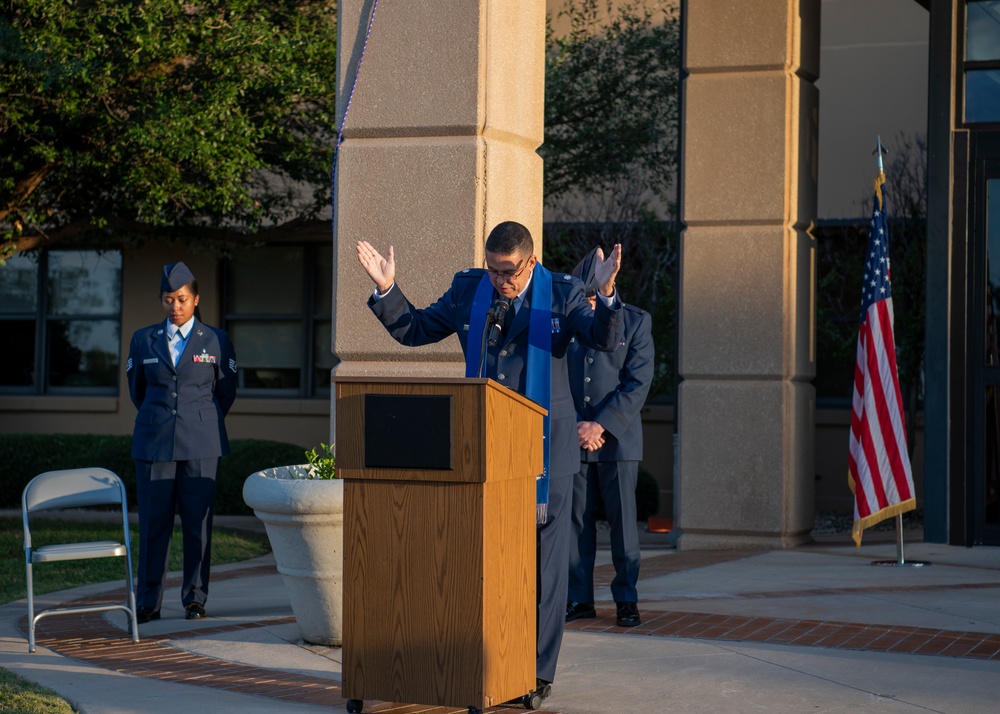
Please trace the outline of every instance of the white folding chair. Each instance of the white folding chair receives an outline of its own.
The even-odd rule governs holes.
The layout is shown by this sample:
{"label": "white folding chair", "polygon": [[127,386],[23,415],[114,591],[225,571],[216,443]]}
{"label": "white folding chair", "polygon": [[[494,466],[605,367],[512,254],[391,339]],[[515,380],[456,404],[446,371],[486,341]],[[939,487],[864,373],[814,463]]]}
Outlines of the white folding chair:
{"label": "white folding chair", "polygon": [[[103,468],[80,468],[42,473],[31,480],[22,493],[22,503],[29,625],[29,652],[35,652],[35,626],[40,619],[49,615],[117,610],[123,610],[128,614],[133,643],[139,642],[136,618],[126,492],[124,484],[116,474]],[[127,593],[126,604],[91,605],[47,609],[35,615],[32,572],[33,565],[39,563],[96,558],[124,556]],[[100,505],[119,505],[122,517],[123,543],[106,541],[48,544],[35,548],[32,544],[29,516],[38,512]]]}

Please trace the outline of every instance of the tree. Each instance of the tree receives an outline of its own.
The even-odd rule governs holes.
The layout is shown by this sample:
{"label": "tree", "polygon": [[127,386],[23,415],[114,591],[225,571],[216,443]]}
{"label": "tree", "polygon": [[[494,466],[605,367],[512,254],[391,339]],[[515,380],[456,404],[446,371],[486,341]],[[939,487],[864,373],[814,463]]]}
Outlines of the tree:
{"label": "tree", "polygon": [[336,3],[332,0],[206,0],[184,4],[166,0],[79,0],[12,0],[0,22],[0,258],[53,241],[100,234],[106,239],[137,240],[150,236],[226,238],[268,226],[313,219],[330,203],[329,177],[335,133]]}
{"label": "tree", "polygon": [[544,145],[539,150],[545,161],[544,190],[546,204],[565,220],[567,211],[577,211],[577,220],[634,221],[657,213],[664,218],[663,207],[670,203],[669,191],[676,179],[678,160],[678,122],[680,49],[679,22],[675,8],[666,0],[647,0],[637,7],[627,4],[615,7],[610,1],[602,12],[597,0],[568,0],[559,16],[570,25],[567,35],[556,37],[550,20],[547,38]]}
{"label": "tree", "polygon": [[[906,416],[909,449],[914,450],[917,409],[923,398],[923,365],[925,353],[925,308],[927,205],[927,143],[922,134],[907,135],[900,132],[890,150],[885,169],[887,182],[883,188],[888,213],[895,340],[898,372]],[[858,290],[863,273],[874,193],[868,188],[862,202],[862,216],[855,220],[821,223],[814,231],[817,243],[817,372],[815,384],[819,398],[838,398],[847,402],[851,398],[856,357],[861,300]]]}
{"label": "tree", "polygon": [[657,365],[651,395],[672,393],[675,375],[677,238],[676,209],[671,193],[677,175],[680,46],[679,23],[674,5],[664,0],[646,0],[638,6],[608,4],[602,8],[596,0],[567,0],[559,16],[570,28],[565,35],[557,36],[550,21],[547,36],[545,139],[540,151],[545,161],[544,190],[546,204],[545,263],[553,269],[568,271],[595,245],[623,244],[624,262],[618,281],[624,299],[652,313]]}

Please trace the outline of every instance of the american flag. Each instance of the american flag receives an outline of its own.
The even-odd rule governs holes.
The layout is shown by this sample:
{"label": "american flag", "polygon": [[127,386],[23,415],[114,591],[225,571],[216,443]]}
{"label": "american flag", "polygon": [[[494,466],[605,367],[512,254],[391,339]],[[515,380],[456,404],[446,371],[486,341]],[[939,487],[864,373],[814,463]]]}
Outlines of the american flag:
{"label": "american flag", "polygon": [[855,498],[854,521],[851,535],[859,547],[863,529],[916,507],[899,384],[894,339],[884,175],[880,173],[875,185],[876,192],[867,251],[862,293],[862,305],[855,371],[849,459],[849,484]]}

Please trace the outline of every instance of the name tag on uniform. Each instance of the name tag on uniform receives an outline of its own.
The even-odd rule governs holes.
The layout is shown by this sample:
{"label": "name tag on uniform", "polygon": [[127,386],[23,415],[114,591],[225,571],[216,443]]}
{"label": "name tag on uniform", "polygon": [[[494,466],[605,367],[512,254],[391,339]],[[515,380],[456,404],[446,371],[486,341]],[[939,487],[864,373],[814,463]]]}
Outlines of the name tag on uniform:
{"label": "name tag on uniform", "polygon": [[201,355],[197,354],[193,356],[193,362],[198,363],[204,363],[215,364],[217,361],[217,357],[203,352]]}
{"label": "name tag on uniform", "polygon": [[159,359],[154,357],[155,358],[148,358],[143,360],[143,364],[155,364],[159,362]]}

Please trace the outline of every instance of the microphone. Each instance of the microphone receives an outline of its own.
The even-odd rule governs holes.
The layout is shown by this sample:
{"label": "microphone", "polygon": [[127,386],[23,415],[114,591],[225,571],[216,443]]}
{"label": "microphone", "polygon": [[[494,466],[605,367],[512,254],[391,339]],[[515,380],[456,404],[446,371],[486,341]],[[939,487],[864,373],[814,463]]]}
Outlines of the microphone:
{"label": "microphone", "polygon": [[498,298],[494,303],[487,315],[487,323],[491,325],[489,329],[488,343],[490,347],[494,347],[498,342],[505,317],[506,314],[511,305],[511,301],[504,298]]}

